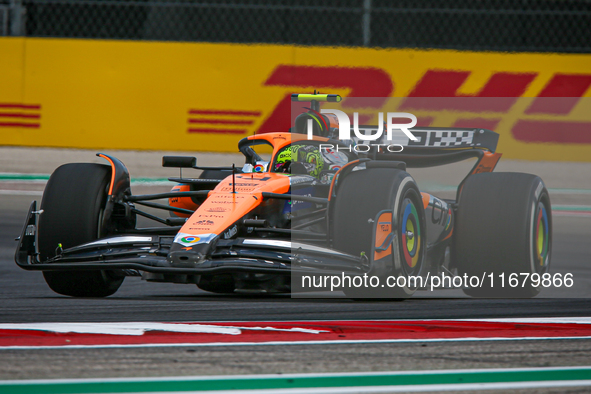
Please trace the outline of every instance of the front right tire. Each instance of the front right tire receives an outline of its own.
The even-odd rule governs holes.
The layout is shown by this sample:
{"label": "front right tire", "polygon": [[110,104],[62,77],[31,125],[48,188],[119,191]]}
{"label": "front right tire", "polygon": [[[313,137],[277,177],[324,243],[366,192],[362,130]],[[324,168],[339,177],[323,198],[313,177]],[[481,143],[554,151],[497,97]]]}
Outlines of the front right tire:
{"label": "front right tire", "polygon": [[[369,276],[377,276],[380,280],[379,287],[349,287],[342,289],[348,297],[356,299],[367,298],[393,299],[400,300],[411,297],[418,287],[409,284],[411,280],[406,280],[411,276],[418,277],[424,273],[426,249],[425,216],[423,203],[420,192],[413,178],[405,171],[399,169],[378,167],[353,172],[341,180],[330,212],[332,216],[331,225],[331,237],[333,241],[333,248],[355,256],[366,255],[370,263]],[[392,238],[389,244],[384,244],[379,236],[377,226],[387,226]],[[388,277],[396,278],[405,277],[405,286],[391,286],[387,284]],[[376,248],[381,244],[385,250],[380,251]]]}

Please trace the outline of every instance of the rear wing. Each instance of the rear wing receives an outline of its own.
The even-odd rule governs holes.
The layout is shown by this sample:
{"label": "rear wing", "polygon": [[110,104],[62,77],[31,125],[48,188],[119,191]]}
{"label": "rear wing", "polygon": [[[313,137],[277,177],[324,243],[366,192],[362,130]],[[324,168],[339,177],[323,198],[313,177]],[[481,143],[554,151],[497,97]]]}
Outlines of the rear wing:
{"label": "rear wing", "polygon": [[[464,183],[470,175],[480,173],[493,171],[501,157],[501,153],[496,152],[499,134],[490,130],[477,128],[456,128],[422,127],[408,129],[416,137],[417,141],[412,140],[402,132],[394,132],[391,140],[386,139],[385,135],[377,141],[365,141],[356,137],[356,144],[380,144],[384,147],[393,144],[402,145],[402,151],[392,152],[387,149],[373,149],[368,153],[367,157],[380,161],[402,161],[410,168],[430,167],[449,164],[473,158],[477,159],[473,167],[457,188],[457,200]],[[360,132],[366,135],[376,134],[378,126],[359,126]]]}
{"label": "rear wing", "polygon": [[[401,161],[406,163],[408,167],[428,167],[449,164],[471,158],[477,158],[478,162],[471,173],[492,171],[501,155],[496,151],[499,135],[491,130],[476,128],[454,128],[432,127],[421,127],[408,129],[418,140],[414,141],[400,131],[393,132],[392,139],[387,139],[386,133],[379,139],[375,141],[365,140],[355,136],[355,143],[372,146],[380,145],[381,149],[371,149],[366,156],[376,160]],[[359,126],[359,133],[367,135],[377,134],[378,126]],[[489,164],[485,166],[479,166],[483,160]],[[490,159],[495,158],[493,166]],[[399,149],[387,149],[393,146]]]}
{"label": "rear wing", "polygon": [[[385,131],[379,140],[381,144],[398,144],[404,147],[405,151],[409,149],[414,150],[414,148],[450,148],[454,149],[463,148],[478,148],[487,150],[492,152],[496,151],[499,135],[491,130],[475,128],[414,127],[408,130],[419,140],[415,141],[411,140],[407,135],[399,131],[394,132],[391,140],[387,140]],[[365,135],[377,134],[378,126],[359,126],[359,132]],[[364,140],[356,137],[356,142],[361,143],[368,144],[375,141]]]}

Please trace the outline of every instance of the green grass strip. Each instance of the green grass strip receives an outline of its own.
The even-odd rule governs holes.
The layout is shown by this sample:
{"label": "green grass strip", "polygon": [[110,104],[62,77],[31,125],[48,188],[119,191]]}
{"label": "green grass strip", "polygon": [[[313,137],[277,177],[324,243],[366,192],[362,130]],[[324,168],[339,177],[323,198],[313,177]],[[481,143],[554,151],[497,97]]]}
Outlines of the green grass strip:
{"label": "green grass strip", "polygon": [[555,211],[576,211],[587,212],[591,212],[591,206],[562,206],[558,205],[556,206],[552,206],[552,210]]}
{"label": "green grass strip", "polygon": [[553,193],[558,194],[591,194],[591,189],[584,189],[564,188],[549,188],[548,190],[551,195]]}
{"label": "green grass strip", "polygon": [[161,184],[163,183],[168,184],[172,186],[173,182],[170,181],[166,178],[149,178],[143,177],[145,178],[135,178],[131,179],[131,184]]}
{"label": "green grass strip", "polygon": [[30,174],[10,173],[0,173],[0,180],[9,181],[46,181],[49,179],[49,175],[45,174]]}
{"label": "green grass strip", "polygon": [[24,381],[20,384],[0,382],[0,392],[15,394],[100,393],[174,392],[193,391],[285,389],[294,388],[327,388],[375,386],[422,385],[437,384],[501,383],[591,380],[591,367],[572,368],[553,368],[502,370],[452,371],[431,371],[407,373],[401,372],[369,374],[335,374],[305,376],[307,375],[269,377],[268,375],[260,377],[255,376],[243,377],[232,376],[225,378],[217,376],[213,378],[201,378],[148,380],[135,379],[131,381],[120,380],[114,381],[78,381],[50,383],[46,381],[37,383]]}

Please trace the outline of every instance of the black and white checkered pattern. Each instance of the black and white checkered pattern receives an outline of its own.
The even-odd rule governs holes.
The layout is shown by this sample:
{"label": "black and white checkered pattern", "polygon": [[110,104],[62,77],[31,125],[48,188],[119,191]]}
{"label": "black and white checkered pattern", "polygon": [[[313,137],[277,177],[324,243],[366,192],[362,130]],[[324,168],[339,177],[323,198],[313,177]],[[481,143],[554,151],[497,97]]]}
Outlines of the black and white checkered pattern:
{"label": "black and white checkered pattern", "polygon": [[[403,146],[441,147],[460,147],[473,146],[474,138],[474,131],[466,131],[452,130],[448,131],[436,130],[417,130],[409,129],[417,139],[417,141],[412,141],[399,130],[394,131],[392,140],[388,140],[385,130],[380,138],[376,141],[363,140],[355,136],[351,137],[357,144],[388,143],[399,144]],[[362,134],[367,135],[372,135],[376,134],[377,127],[366,127],[360,129]]]}
{"label": "black and white checkered pattern", "polygon": [[441,147],[462,146],[471,145],[473,141],[473,131],[435,131],[430,133],[428,146]]}

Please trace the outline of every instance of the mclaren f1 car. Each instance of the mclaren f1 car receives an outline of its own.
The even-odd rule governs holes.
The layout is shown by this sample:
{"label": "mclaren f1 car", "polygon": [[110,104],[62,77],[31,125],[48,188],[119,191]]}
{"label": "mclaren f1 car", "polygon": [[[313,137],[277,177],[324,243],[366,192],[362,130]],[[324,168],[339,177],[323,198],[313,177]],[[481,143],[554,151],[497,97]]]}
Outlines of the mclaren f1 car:
{"label": "mclaren f1 car", "polygon": [[[501,156],[496,150],[499,134],[485,129],[415,127],[411,131],[418,140],[402,143],[402,151],[375,150],[367,152],[354,149],[362,140],[343,141],[336,138],[336,120],[317,111],[321,101],[340,101],[339,95],[295,95],[291,99],[311,102],[310,111],[301,113],[290,130],[249,136],[239,141],[238,148],[245,158],[244,167],[199,167],[195,157],[164,156],[162,166],[201,170],[198,176],[168,178],[175,184],[170,192],[147,195],[132,194],[129,172],[121,161],[106,154],[99,154],[108,164],[67,163],[56,169],[47,183],[40,207],[32,203],[16,250],[16,264],[25,270],[41,270],[50,289],[60,294],[77,297],[106,297],[116,292],[126,276],[140,276],[147,281],[195,284],[205,291],[222,293],[243,292],[290,293],[293,279],[305,275],[347,275],[351,277],[370,275],[379,278],[437,275],[444,272],[479,276],[500,273],[545,273],[549,268],[552,228],[550,198],[542,179],[532,174],[492,172]],[[437,166],[475,158],[476,164],[457,188],[456,199],[443,199],[422,191],[406,168]],[[421,288],[409,285],[376,289],[343,288],[346,295],[352,298],[374,297],[404,299]],[[489,286],[463,289],[471,296],[536,296],[541,288],[531,285],[510,289],[493,289]],[[138,216],[153,220],[154,227],[138,227]],[[154,214],[154,209],[171,212],[161,217]],[[154,201],[168,198],[168,204]],[[363,126],[370,131],[378,126]],[[263,146],[269,154],[260,153]]]}

